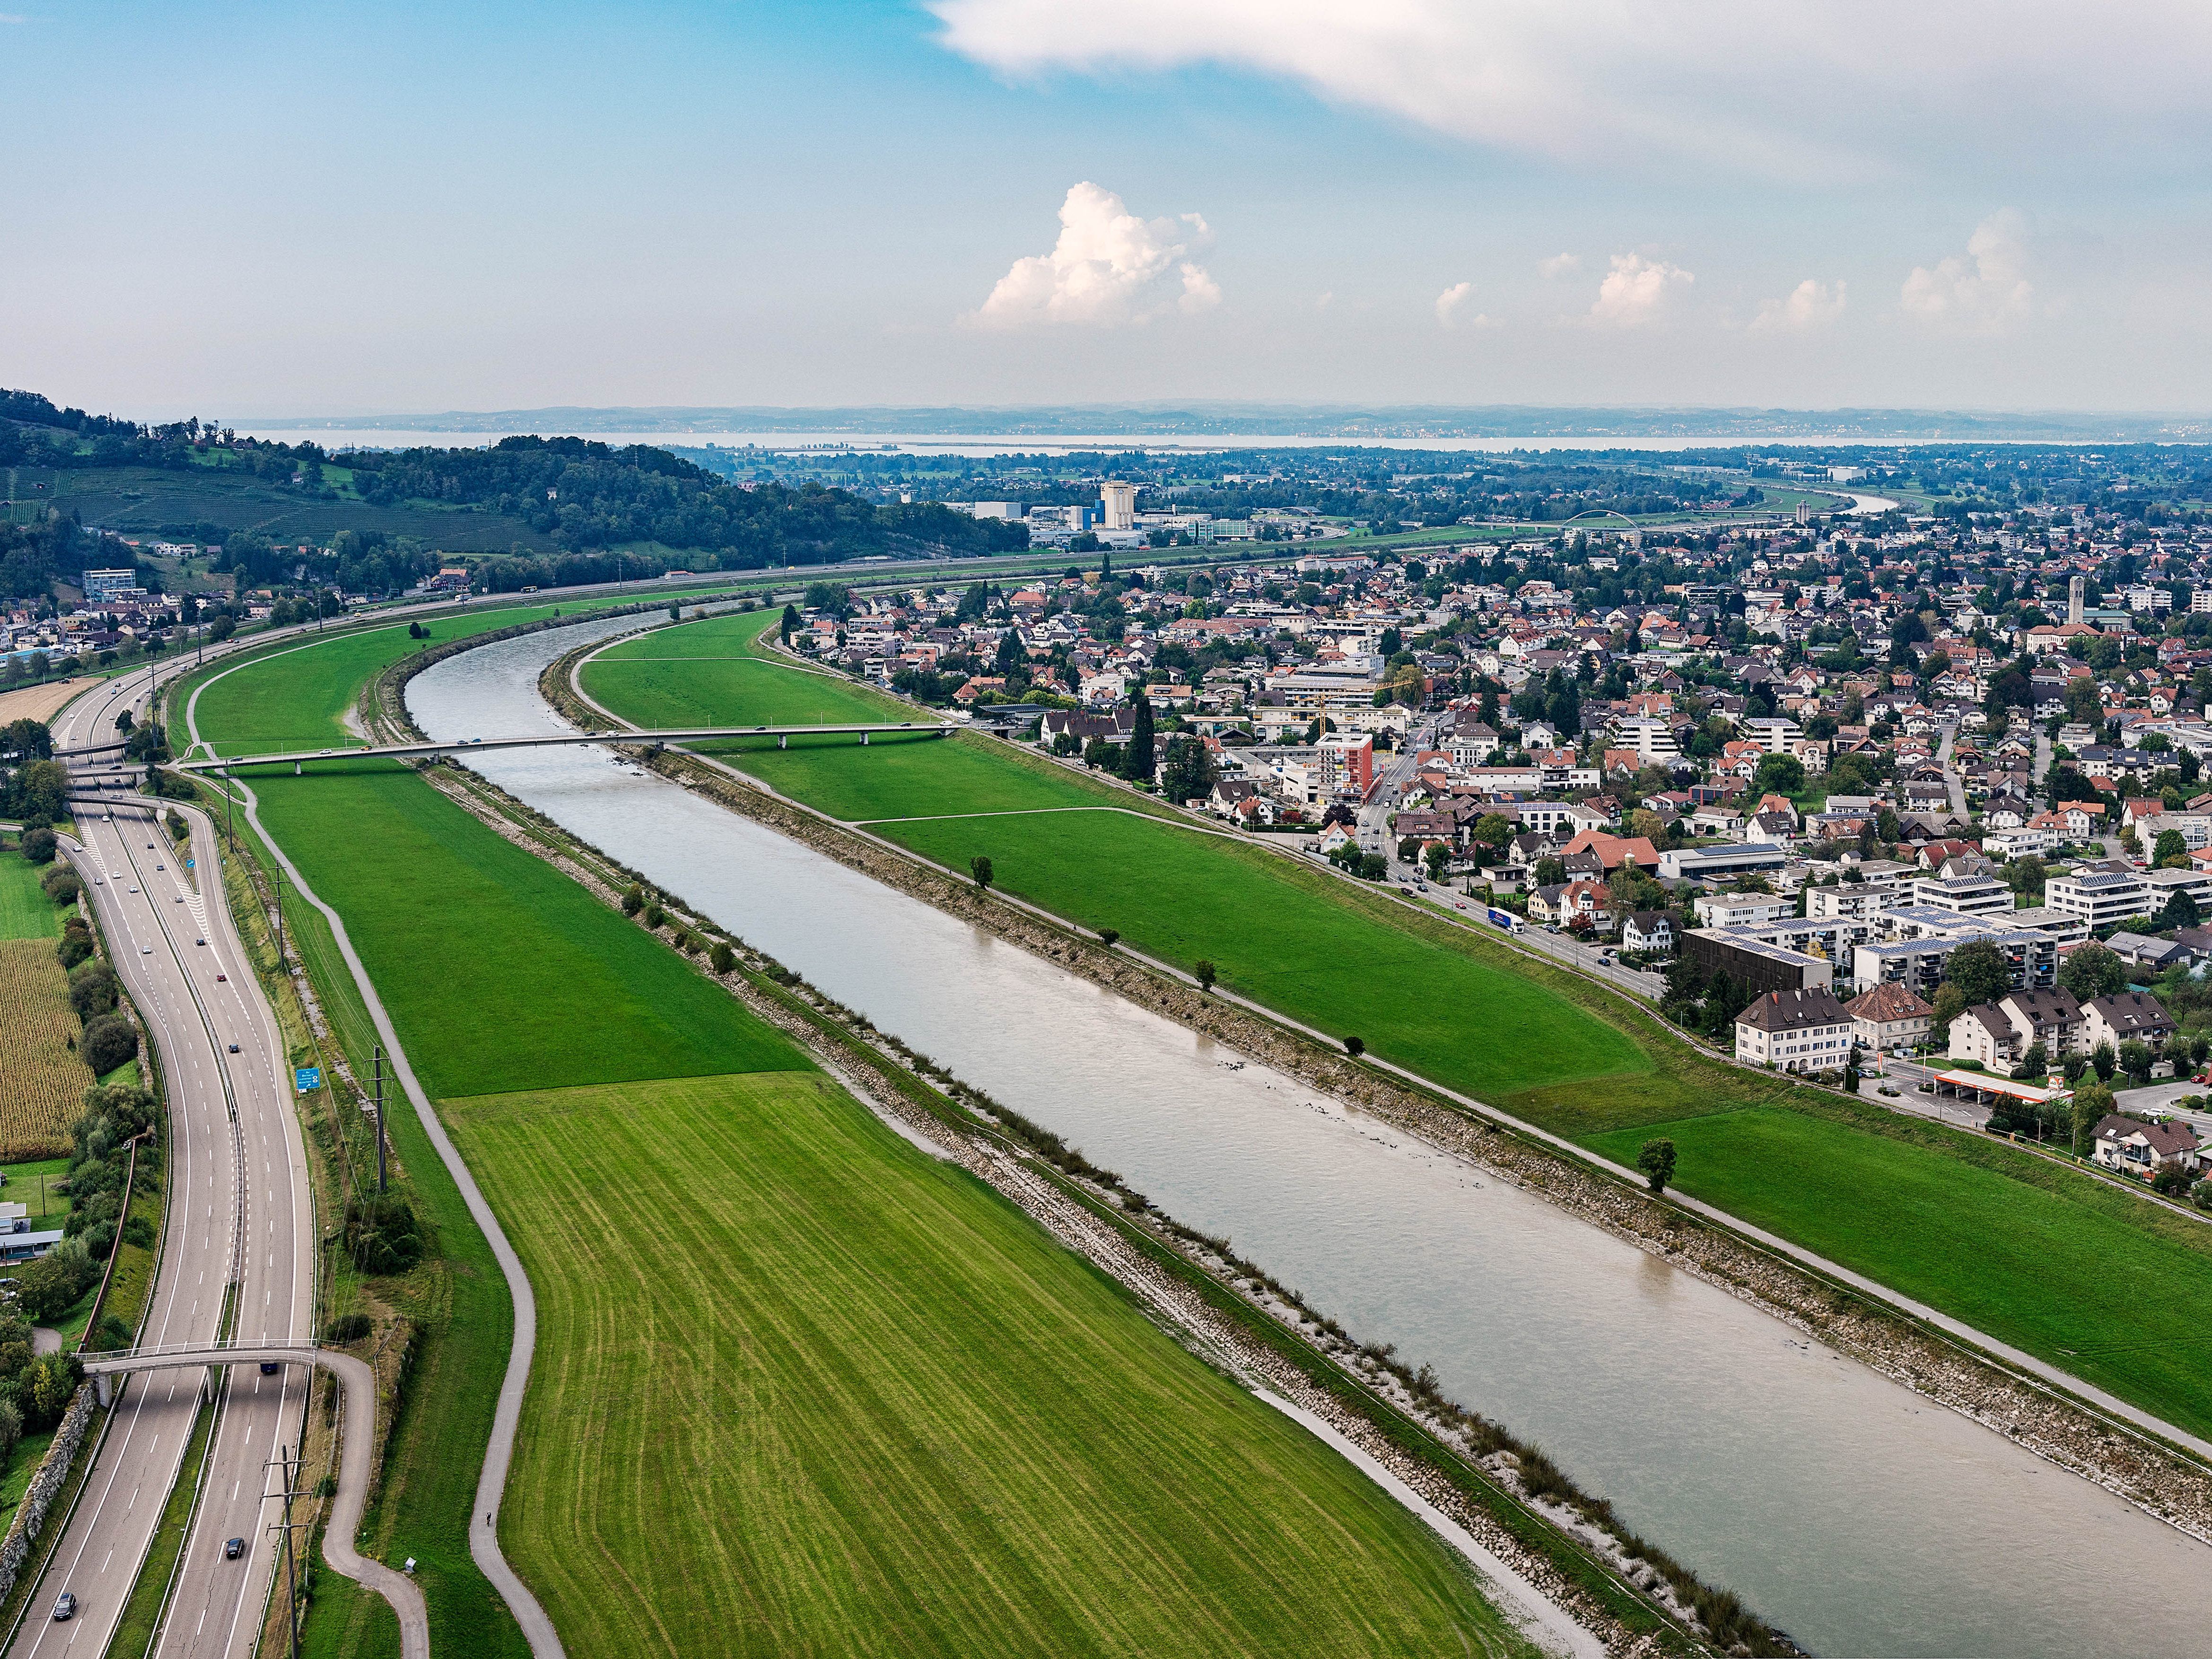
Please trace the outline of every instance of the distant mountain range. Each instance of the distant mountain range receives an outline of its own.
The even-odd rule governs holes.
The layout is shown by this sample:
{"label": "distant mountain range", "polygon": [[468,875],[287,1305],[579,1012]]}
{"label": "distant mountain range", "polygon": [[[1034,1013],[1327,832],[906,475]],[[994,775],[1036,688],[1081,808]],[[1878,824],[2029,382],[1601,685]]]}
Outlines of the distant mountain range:
{"label": "distant mountain range", "polygon": [[687,407],[553,407],[522,410],[241,420],[236,424],[259,431],[383,428],[454,434],[495,432],[702,434],[742,432],[960,435],[1103,436],[1385,439],[1705,438],[1725,442],[1952,441],[2203,441],[2212,439],[2212,415],[1870,409],[1644,408],[1404,405],[1308,405],[1231,402],[1012,406]]}

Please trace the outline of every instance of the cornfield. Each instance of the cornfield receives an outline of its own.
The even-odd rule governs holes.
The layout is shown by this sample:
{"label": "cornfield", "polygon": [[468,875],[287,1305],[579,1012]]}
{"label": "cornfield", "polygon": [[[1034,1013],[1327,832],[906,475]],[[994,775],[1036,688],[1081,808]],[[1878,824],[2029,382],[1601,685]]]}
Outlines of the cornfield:
{"label": "cornfield", "polygon": [[70,1044],[78,1024],[67,1000],[65,981],[49,939],[0,939],[0,1164],[61,1155],[69,1150],[68,1126],[82,1110],[82,1094],[94,1079]]}

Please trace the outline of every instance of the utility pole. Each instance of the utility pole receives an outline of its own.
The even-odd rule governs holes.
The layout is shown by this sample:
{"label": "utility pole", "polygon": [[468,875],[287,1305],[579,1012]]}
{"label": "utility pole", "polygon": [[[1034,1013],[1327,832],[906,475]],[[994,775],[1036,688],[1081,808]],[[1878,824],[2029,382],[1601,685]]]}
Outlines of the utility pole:
{"label": "utility pole", "polygon": [[377,1158],[378,1190],[380,1196],[386,1191],[386,1144],[383,1076],[380,1043],[374,1047],[374,1098],[377,1130]]}
{"label": "utility pole", "polygon": [[295,1496],[294,1476],[302,1460],[288,1457],[289,1448],[278,1447],[279,1456],[264,1467],[284,1468],[284,1520],[271,1525],[283,1534],[288,1589],[288,1620],[290,1659],[298,1659],[299,1607],[292,1535],[294,1531],[305,1528],[308,1523],[291,1521]]}

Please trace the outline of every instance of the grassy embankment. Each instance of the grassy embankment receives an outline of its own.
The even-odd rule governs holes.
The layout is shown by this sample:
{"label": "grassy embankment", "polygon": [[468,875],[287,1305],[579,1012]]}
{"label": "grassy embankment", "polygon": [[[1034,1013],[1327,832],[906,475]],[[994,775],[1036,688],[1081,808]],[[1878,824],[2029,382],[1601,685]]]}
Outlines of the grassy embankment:
{"label": "grassy embankment", "polygon": [[[1644,1139],[1674,1139],[1681,1189],[1928,1304],[2198,1433],[2212,1433],[2212,1340],[2194,1310],[2212,1294],[2212,1230],[2005,1146],[1717,1063],[1629,1000],[1511,951],[1500,942],[1255,848],[1108,808],[1150,805],[996,740],[969,735],[952,740],[794,740],[787,751],[755,739],[722,746],[726,756],[786,793],[962,872],[977,853],[992,858],[998,885],[1090,928],[1115,927],[1132,946],[1184,967],[1211,958],[1225,986],[1322,1031],[1361,1036],[1371,1052],[1630,1164]],[[641,723],[880,718],[902,703],[766,660],[755,641],[762,617],[690,623],[615,647],[585,669],[584,686],[595,698]]]}
{"label": "grassy embankment", "polygon": [[[343,915],[422,1077],[529,1264],[541,1298],[540,1346],[503,1523],[505,1545],[577,1650],[1030,1651],[1043,1647],[1513,1651],[1520,1647],[1427,1531],[1319,1443],[1181,1351],[1120,1292],[975,1181],[919,1154],[819,1076],[802,1053],[660,945],[401,769],[340,761],[307,775],[258,778],[264,823]],[[502,1295],[495,1336],[410,1388],[411,1425],[435,1419],[453,1489],[404,1492],[407,1422],[370,1547],[421,1556],[444,1650],[488,1652],[465,1614],[467,1497],[507,1335]],[[228,750],[305,738],[295,698],[342,678],[304,651],[249,672],[294,683],[208,693],[201,726]],[[426,1194],[435,1168],[402,1112],[401,1153]]]}

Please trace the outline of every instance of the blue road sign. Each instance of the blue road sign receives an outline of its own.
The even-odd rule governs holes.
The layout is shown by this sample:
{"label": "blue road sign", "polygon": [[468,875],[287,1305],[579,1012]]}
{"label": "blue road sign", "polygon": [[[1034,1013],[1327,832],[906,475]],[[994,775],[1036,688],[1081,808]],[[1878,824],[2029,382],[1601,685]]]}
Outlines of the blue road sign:
{"label": "blue road sign", "polygon": [[315,1091],[322,1086],[322,1075],[320,1068],[316,1066],[295,1067],[295,1085],[298,1092],[303,1094]]}

